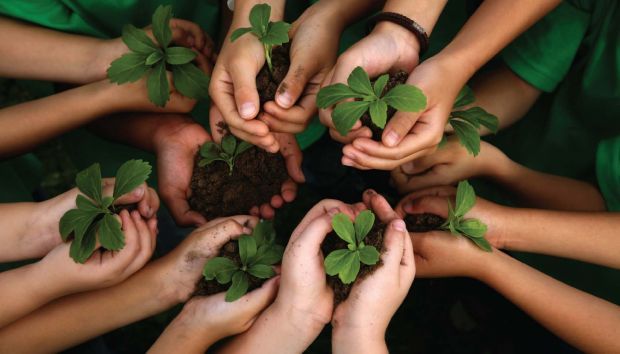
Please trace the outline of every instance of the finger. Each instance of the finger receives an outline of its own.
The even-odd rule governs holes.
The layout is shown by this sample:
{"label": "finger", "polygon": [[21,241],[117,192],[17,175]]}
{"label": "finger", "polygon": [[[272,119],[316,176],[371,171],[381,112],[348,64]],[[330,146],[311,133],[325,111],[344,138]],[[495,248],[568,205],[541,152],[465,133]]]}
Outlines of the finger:
{"label": "finger", "polygon": [[[121,220],[121,226],[123,233],[125,237],[125,245],[119,253],[123,260],[121,266],[123,266],[133,259],[140,249],[140,237],[139,232],[131,215],[127,210],[122,210],[119,215]],[[112,255],[112,252],[106,252],[108,257],[108,253],[110,259]]]}
{"label": "finger", "polygon": [[196,251],[202,250],[208,256],[214,255],[218,253],[220,248],[228,242],[245,233],[245,227],[232,218],[230,218],[221,222],[214,226],[207,228],[202,227],[195,230],[192,234],[192,236],[197,238],[198,242]]}
{"label": "finger", "polygon": [[156,215],[160,205],[159,197],[158,196],[154,189],[148,187],[144,197],[138,204],[138,209],[140,213],[144,218],[149,219]]}
{"label": "finger", "polygon": [[265,219],[270,220],[274,218],[275,214],[275,210],[267,203],[260,205],[260,216]]}
{"label": "finger", "polygon": [[403,256],[401,260],[400,267],[400,284],[401,288],[405,289],[409,289],[414,280],[416,272],[416,268],[415,257],[413,246],[412,236],[407,233],[404,239],[404,247]]}
{"label": "finger", "polygon": [[382,134],[382,140],[383,144],[389,147],[394,147],[398,145],[406,135],[408,135],[411,130],[418,120],[420,116],[421,112],[417,113],[403,112],[397,112],[388,122]]}
{"label": "finger", "polygon": [[[437,173],[438,172],[434,169],[421,175],[409,177],[410,190],[413,191],[421,190],[436,186],[441,186],[449,184],[450,180],[446,175]],[[440,165],[435,167],[442,166]]]}
{"label": "finger", "polygon": [[402,219],[393,219],[388,225],[384,234],[383,247],[383,251],[381,255],[381,258],[385,267],[390,270],[391,273],[395,272],[397,274],[399,272],[405,249],[405,238],[410,238],[404,222]]}
{"label": "finger", "polygon": [[382,222],[387,223],[393,221],[391,220],[399,219],[399,215],[394,211],[386,199],[381,195],[377,193],[373,190],[369,190],[364,193],[364,198],[368,198],[368,202],[367,206],[372,210]]}
{"label": "finger", "polygon": [[309,94],[302,97],[298,104],[288,109],[284,109],[273,102],[266,102],[264,106],[264,111],[278,120],[290,123],[295,123],[299,125],[307,125],[308,121],[317,113],[316,100],[316,94]]}
{"label": "finger", "polygon": [[436,150],[437,144],[433,144],[433,140],[431,140],[427,143],[415,140],[421,137],[417,134],[409,134],[400,145],[392,148],[386,146],[380,142],[375,141],[369,138],[358,138],[353,141],[351,145],[357,150],[370,156],[381,159],[392,160],[410,161],[435,152]]}
{"label": "finger", "polygon": [[301,251],[296,253],[297,256],[302,256],[315,257],[320,251],[320,247],[328,233],[332,231],[331,220],[333,215],[334,215],[339,211],[336,209],[331,209],[328,213],[318,217],[309,223],[303,232],[300,233],[299,237],[294,240],[292,238],[287,247],[287,249],[296,249]]}
{"label": "finger", "polygon": [[301,61],[299,62],[296,60],[298,56],[293,56],[291,64],[285,77],[278,87],[275,99],[277,105],[284,109],[289,109],[298,101],[310,79],[318,69],[318,62],[309,62]]}
{"label": "finger", "polygon": [[436,197],[431,197],[427,196],[413,200],[409,200],[403,204],[403,210],[408,214],[423,214],[428,213],[437,215],[442,217],[447,218],[448,214],[448,201],[446,198]]}
{"label": "finger", "polygon": [[[195,47],[199,50],[203,49],[205,42],[205,35],[202,29],[196,23],[181,19],[175,18],[170,20],[170,26],[174,34],[175,29],[183,31],[190,35],[191,35],[192,42],[187,44],[191,47]],[[173,40],[174,36],[173,34]]]}
{"label": "finger", "polygon": [[345,166],[351,167],[362,170],[370,170],[372,169],[361,165],[345,156],[343,156],[341,160],[342,164]]}
{"label": "finger", "polygon": [[298,188],[298,185],[293,180],[289,179],[290,180],[285,181],[282,186],[281,189],[281,195],[285,202],[289,203],[293,201],[296,197]]}
{"label": "finger", "polygon": [[425,154],[432,153],[434,148],[427,150],[419,151],[411,155],[405,155],[404,159],[397,154],[395,160],[393,156],[389,158],[378,157],[374,155],[375,151],[367,153],[358,149],[352,145],[346,145],[343,149],[344,156],[350,160],[356,165],[368,169],[374,169],[390,171],[409,161],[420,157]]}
{"label": "finger", "polygon": [[188,202],[187,193],[180,189],[168,186],[160,189],[163,199],[176,223],[180,226],[197,226],[205,224],[207,221],[202,215],[197,212],[192,210]]}
{"label": "finger", "polygon": [[207,57],[205,57],[203,53],[198,53],[195,59],[194,59],[196,63],[200,70],[204,72],[206,75],[211,76],[212,72],[212,64]]}
{"label": "finger", "polygon": [[255,227],[259,220],[257,217],[244,215],[240,215],[236,216],[224,217],[217,218],[201,226],[199,229],[204,230],[214,227],[224,222],[229,220],[233,220],[248,229],[244,231],[244,232],[249,230],[251,234],[251,230]]}
{"label": "finger", "polygon": [[268,126],[270,131],[275,132],[282,133],[295,134],[300,133],[304,131],[306,127],[306,123],[293,123],[283,120],[277,118],[267,113],[259,114],[259,120],[264,123]]}
{"label": "finger", "polygon": [[[285,160],[288,174],[296,183],[305,183],[305,178],[301,166],[302,165],[303,155],[295,137],[290,134],[276,134],[275,136],[280,143],[280,152]],[[285,198],[288,202],[292,200]]]}
{"label": "finger", "polygon": [[433,187],[411,193],[406,196],[403,200],[411,200],[416,199],[427,196],[441,197],[444,198],[452,197],[456,195],[456,189],[452,186],[436,186],[438,187]]}
{"label": "finger", "polygon": [[255,118],[258,114],[260,105],[258,92],[256,85],[256,77],[258,73],[258,69],[254,71],[251,69],[255,69],[252,64],[244,61],[238,61],[232,64],[229,68],[234,90],[234,96],[238,112],[240,117],[246,120]]}
{"label": "finger", "polygon": [[281,195],[275,195],[277,196],[273,196],[270,201],[270,205],[275,209],[281,208],[284,204],[285,202]]}
{"label": "finger", "polygon": [[304,217],[292,233],[290,238],[289,243],[299,238],[311,222],[325,215],[329,215],[332,216],[340,212],[344,213],[353,219],[358,212],[365,209],[365,207],[360,209],[359,203],[354,205],[355,207],[348,205],[340,201],[332,199],[325,199],[315,205]]}
{"label": "finger", "polygon": [[[115,201],[114,205],[128,205],[138,203],[144,198],[147,190],[146,182],[137,187],[133,190],[121,196]],[[104,185],[103,190],[103,196],[112,196],[114,189],[114,183]]]}
{"label": "finger", "polygon": [[133,221],[136,226],[138,233],[139,248],[137,253],[131,258],[131,262],[125,271],[125,274],[132,274],[143,266],[147,262],[151,255],[150,250],[152,249],[151,240],[151,236],[146,222],[142,219],[138,211],[132,211],[131,216]]}
{"label": "finger", "polygon": [[[240,130],[232,126],[229,126],[230,132],[238,138],[245,141],[257,146],[271,153],[277,153],[280,147],[273,133],[268,133],[264,136],[259,136],[249,133],[244,130]],[[264,123],[257,120],[253,120],[251,121],[247,121],[248,126],[252,123],[257,123],[262,125],[266,127]]]}
{"label": "finger", "polygon": [[280,280],[280,276],[275,276],[264,283],[261,287],[250,292],[240,299],[240,306],[245,306],[245,313],[249,315],[248,317],[254,318],[275,300],[279,286]]}

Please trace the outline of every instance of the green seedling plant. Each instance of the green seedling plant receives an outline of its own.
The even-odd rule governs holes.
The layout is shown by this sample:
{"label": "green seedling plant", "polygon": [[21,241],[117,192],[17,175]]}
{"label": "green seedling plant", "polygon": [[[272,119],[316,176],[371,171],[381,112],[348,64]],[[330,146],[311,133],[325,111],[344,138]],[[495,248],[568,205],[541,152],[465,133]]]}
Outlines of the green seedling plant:
{"label": "green seedling plant", "polygon": [[224,161],[229,167],[229,174],[232,175],[236,158],[254,145],[251,144],[244,141],[238,141],[233,135],[229,134],[222,138],[221,144],[219,145],[211,141],[207,142],[200,147],[200,154],[202,158],[198,163],[199,167],[204,167],[216,161]]}
{"label": "green seedling plant", "polygon": [[487,230],[487,225],[477,219],[470,218],[465,220],[465,214],[471,210],[474,206],[476,201],[476,195],[472,186],[466,181],[460,181],[457,188],[456,201],[455,207],[448,199],[448,207],[449,211],[447,220],[441,225],[441,229],[450,231],[454,235],[461,235],[471,240],[481,249],[488,252],[492,252],[492,248],[488,241],[484,237]]}
{"label": "green seedling plant", "polygon": [[188,48],[176,46],[171,46],[172,32],[169,24],[172,17],[172,6],[161,6],[157,8],[152,17],[152,32],[156,43],[149,37],[145,31],[129,24],[124,27],[122,33],[122,40],[131,51],[113,61],[107,71],[108,77],[112,83],[122,84],[137,81],[147,75],[147,86],[148,96],[151,102],[160,107],[164,107],[169,99],[170,93],[167,70],[171,70],[174,86],[178,92],[184,96],[198,100],[208,97],[209,77],[192,63],[198,54]]}
{"label": "green seedling plant", "polygon": [[[353,126],[365,113],[369,112],[372,122],[381,129],[385,127],[387,120],[388,106],[400,111],[409,112],[419,112],[426,108],[427,100],[423,92],[415,86],[407,84],[400,84],[384,92],[390,76],[386,74],[381,76],[372,84],[368,75],[362,67],[356,67],[347,79],[348,85],[340,83],[328,86],[320,90],[317,96],[317,107],[324,109],[336,105],[332,114],[333,122],[338,132],[343,136],[347,135]],[[355,100],[339,103],[340,101],[354,99]]]}
{"label": "green seedling plant", "polygon": [[332,219],[332,226],[335,233],[343,240],[347,243],[347,249],[334,250],[325,258],[324,263],[326,273],[331,276],[337,275],[343,284],[349,284],[355,281],[360,269],[361,263],[371,266],[377,264],[381,253],[373,246],[365,245],[364,240],[373,227],[375,220],[375,216],[373,212],[369,210],[365,210],[358,214],[353,224],[346,214],[342,213],[336,214]]}
{"label": "green seedling plant", "polygon": [[132,191],[147,180],[152,170],[150,164],[141,160],[131,160],[124,163],[117,172],[112,196],[103,196],[101,171],[98,162],[78,173],[76,177],[76,184],[81,193],[76,199],[77,208],[67,211],[60,220],[59,229],[63,241],[68,241],[71,235],[73,239],[70,248],[70,256],[76,263],[85,263],[95,251],[97,240],[104,249],[112,251],[121,250],[125,245],[125,237],[121,230],[121,224],[115,216],[117,210],[114,204],[121,196]]}
{"label": "green seedling plant", "polygon": [[273,48],[289,42],[289,37],[288,33],[290,28],[290,24],[282,21],[274,22],[270,22],[271,8],[268,4],[256,4],[251,10],[249,17],[251,27],[238,28],[231,34],[231,42],[235,41],[240,37],[247,33],[251,33],[259,39],[263,46],[265,57],[270,72],[273,76],[272,52]]}
{"label": "green seedling plant", "polygon": [[[475,98],[472,90],[466,85],[460,92],[454,104],[453,109],[449,117],[448,122],[452,127],[462,146],[466,148],[471,155],[476,156],[480,153],[480,140],[479,130],[482,125],[495,135],[499,128],[499,121],[497,117],[487,112],[483,108],[475,106],[465,109],[462,108],[475,102]],[[445,137],[440,144],[440,148],[446,142]]]}
{"label": "green seedling plant", "polygon": [[260,221],[254,229],[251,235],[241,235],[238,241],[238,247],[240,259],[240,264],[229,258],[225,257],[217,257],[210,260],[205,264],[203,271],[203,275],[207,281],[211,281],[215,279],[219,284],[231,284],[226,292],[225,299],[228,302],[233,302],[240,298],[247,293],[249,286],[249,276],[253,276],[260,279],[268,279],[276,275],[273,266],[281,261],[284,250],[282,246],[275,243],[275,233],[272,223],[267,221]]}

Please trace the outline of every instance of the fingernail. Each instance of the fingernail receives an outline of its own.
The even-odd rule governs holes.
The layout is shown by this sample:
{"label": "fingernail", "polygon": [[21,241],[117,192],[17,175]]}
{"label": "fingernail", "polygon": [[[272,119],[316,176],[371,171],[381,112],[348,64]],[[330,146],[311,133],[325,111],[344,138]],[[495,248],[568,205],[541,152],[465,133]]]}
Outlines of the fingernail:
{"label": "fingernail", "polygon": [[342,164],[345,166],[353,167],[351,166],[353,166],[353,162],[347,158],[346,158],[342,160]]}
{"label": "fingernail", "polygon": [[339,209],[337,208],[332,208],[334,209],[330,209],[327,213],[329,216],[333,216],[337,214],[339,211]]}
{"label": "fingernail", "polygon": [[252,103],[246,103],[241,106],[240,113],[243,118],[251,118],[253,117],[256,110],[255,105]]}
{"label": "fingernail", "polygon": [[292,104],[292,99],[291,95],[287,92],[283,92],[285,93],[279,94],[277,95],[276,100],[278,104],[279,105],[283,108],[289,108]]}
{"label": "fingernail", "polygon": [[245,234],[249,234],[248,235],[252,234],[252,229],[248,227],[244,227],[243,229],[243,233]]}
{"label": "fingernail", "polygon": [[372,189],[368,189],[367,191],[366,189],[366,193],[369,195],[375,195],[376,193],[377,192]]}
{"label": "fingernail", "polygon": [[350,152],[345,152],[344,155],[345,156],[350,159],[353,160],[357,159],[356,158],[356,155],[354,153]]}
{"label": "fingernail", "polygon": [[397,145],[399,139],[399,135],[395,132],[394,131],[390,131],[386,136],[384,141],[387,146],[392,147],[396,145]]}
{"label": "fingernail", "polygon": [[151,206],[149,206],[147,212],[147,218],[151,218],[153,215],[153,210]]}
{"label": "fingernail", "polygon": [[132,195],[137,198],[141,198],[144,195],[145,191],[145,186],[143,185],[137,188],[133,191]]}
{"label": "fingernail", "polygon": [[396,230],[400,232],[405,232],[407,231],[405,223],[402,219],[397,219],[392,221],[392,227]]}

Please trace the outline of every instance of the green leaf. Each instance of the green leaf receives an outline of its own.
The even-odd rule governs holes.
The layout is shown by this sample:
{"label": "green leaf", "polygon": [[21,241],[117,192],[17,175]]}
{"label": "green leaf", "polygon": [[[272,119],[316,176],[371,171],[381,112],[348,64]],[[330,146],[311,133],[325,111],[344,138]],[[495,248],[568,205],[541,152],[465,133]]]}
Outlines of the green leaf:
{"label": "green leaf", "polygon": [[219,155],[220,149],[220,148],[215,142],[211,141],[207,141],[201,146],[200,151],[200,155],[204,157],[207,157]]}
{"label": "green leaf", "polygon": [[359,249],[359,252],[360,260],[363,264],[370,265],[374,265],[379,261],[380,255],[380,254],[374,246],[366,246],[363,248]]}
{"label": "green leaf", "polygon": [[253,29],[258,33],[262,34],[262,35],[266,34],[270,20],[271,11],[271,7],[267,4],[256,4],[251,10],[249,17],[250,22]]}
{"label": "green leaf", "polygon": [[497,117],[487,112],[481,107],[473,107],[463,111],[455,111],[451,113],[451,116],[461,118],[471,123],[478,128],[481,124],[494,134],[498,132],[499,126],[499,121]]}
{"label": "green leaf", "polygon": [[348,254],[353,253],[347,249],[341,249],[333,251],[325,258],[324,263],[325,270],[327,275],[333,276],[337,275],[343,268],[345,259]]}
{"label": "green leaf", "polygon": [[475,192],[472,186],[466,180],[458,183],[457,189],[456,200],[456,205],[454,213],[459,218],[464,216],[468,212],[472,209],[476,201],[476,197]]}
{"label": "green leaf", "polygon": [[103,211],[96,209],[91,210],[73,209],[66,212],[61,218],[59,224],[59,230],[63,241],[67,241],[68,237],[73,233],[76,239],[81,239],[88,228],[99,214],[103,213]]}
{"label": "green leaf", "polygon": [[257,251],[257,247],[256,242],[254,238],[248,235],[243,235],[238,239],[239,247],[239,252],[242,264],[247,266],[253,261],[256,255]]}
{"label": "green leaf", "polygon": [[85,235],[79,239],[75,238],[72,242],[70,248],[70,257],[76,262],[82,264],[88,260],[95,250],[97,229],[98,224],[93,224],[85,231]]}
{"label": "green leaf", "polygon": [[225,284],[230,282],[233,274],[238,270],[239,270],[239,266],[230,259],[225,257],[216,257],[207,261],[203,269],[203,275],[206,280],[210,280],[217,279],[218,283]]}
{"label": "green leaf", "polygon": [[389,80],[389,76],[388,74],[384,74],[379,77],[375,82],[373,87],[375,95],[378,97],[381,97],[384,89],[385,89],[386,85]]}
{"label": "green leaf", "polygon": [[332,219],[332,227],[335,233],[343,240],[350,244],[356,244],[355,237],[355,232],[354,225],[346,214],[342,213],[337,213]]}
{"label": "green leaf", "polygon": [[239,28],[234,31],[231,35],[231,39],[230,37],[231,42],[233,42],[237,40],[240,37],[249,32],[252,32],[252,28],[246,27],[244,28]]}
{"label": "green leaf", "polygon": [[383,100],[390,106],[399,111],[410,112],[419,112],[426,108],[427,101],[423,91],[413,85],[401,84],[396,86],[384,95]]}
{"label": "green leaf", "polygon": [[158,50],[159,48],[151,39],[144,30],[136,28],[136,27],[130,24],[128,24],[123,27],[122,34],[122,40],[127,46],[130,50],[136,53],[143,54],[146,56]]}
{"label": "green leaf", "polygon": [[132,191],[146,181],[150,175],[152,170],[151,165],[147,162],[140,160],[133,159],[126,162],[117,170],[113,194],[114,200],[116,200],[123,195]]}
{"label": "green leaf", "polygon": [[470,87],[466,86],[464,86],[459,93],[457,97],[453,106],[453,108],[462,107],[470,104],[474,102],[475,98],[473,92]]}
{"label": "green leaf", "polygon": [[260,246],[273,243],[275,239],[275,230],[272,221],[266,220],[260,220],[256,225],[253,230],[252,235],[256,242],[257,246]]}
{"label": "green leaf", "polygon": [[204,167],[216,161],[221,161],[225,162],[227,161],[217,156],[211,156],[213,157],[209,157],[201,159],[198,164],[199,167]]}
{"label": "green leaf", "polygon": [[162,52],[158,50],[152,53],[146,58],[145,63],[146,65],[151,66],[157,63],[162,60],[164,56]]}
{"label": "green leaf", "polygon": [[239,156],[240,155],[244,152],[253,147],[254,145],[245,141],[240,141],[235,152],[235,156]]}
{"label": "green leaf", "polygon": [[354,101],[350,102],[344,102],[337,105],[332,114],[332,120],[337,130],[342,136],[346,136],[353,126],[369,108],[369,102],[363,101]]}
{"label": "green leaf", "polygon": [[200,100],[208,97],[208,94],[210,78],[202,71],[193,64],[191,62],[186,64],[172,66],[174,87],[184,96],[193,99]]}
{"label": "green leaf", "polygon": [[103,212],[102,208],[101,208],[96,205],[89,199],[80,194],[76,198],[76,202],[77,208],[82,210],[85,211],[92,211]]}
{"label": "green leaf", "polygon": [[462,234],[467,236],[471,238],[483,238],[487,230],[487,226],[479,220],[475,219],[468,219],[460,222],[458,226],[457,225],[457,230]]}
{"label": "green leaf", "polygon": [[101,205],[104,209],[108,209],[112,204],[114,202],[114,198],[111,196],[104,196],[102,200],[102,205]]}
{"label": "green leaf", "polygon": [[165,55],[167,63],[174,65],[180,65],[189,63],[195,59],[197,55],[195,52],[188,48],[182,47],[171,47],[167,49]]}
{"label": "green leaf", "polygon": [[226,154],[230,155],[234,155],[237,143],[237,142],[236,138],[232,135],[227,135],[222,139],[221,144],[221,148]]}
{"label": "green leaf", "polygon": [[273,265],[279,263],[282,259],[284,251],[284,247],[280,245],[274,244],[264,244],[258,248],[256,257],[254,261],[255,264]]}
{"label": "green leaf", "polygon": [[148,94],[150,101],[159,107],[164,107],[169,99],[169,84],[167,79],[165,62],[159,61],[151,70],[148,76],[147,82],[147,86]]}
{"label": "green leaf", "polygon": [[112,83],[123,84],[129,82],[134,82],[142,78],[149,68],[149,67],[145,65],[146,55],[137,53],[126,53],[119,58],[113,61],[107,71],[108,78]]}
{"label": "green leaf", "polygon": [[246,294],[249,286],[249,282],[246,273],[242,271],[236,271],[232,277],[232,283],[230,287],[226,292],[225,301],[228,302],[232,302],[237,300]]}
{"label": "green leaf", "polygon": [[363,68],[358,66],[352,72],[349,76],[347,81],[350,88],[355,92],[359,94],[371,96],[375,95],[368,75]]}
{"label": "green leaf", "polygon": [[343,284],[349,284],[353,282],[356,278],[359,272],[360,266],[360,256],[359,252],[349,252],[342,261],[343,265],[339,273],[339,277]]}
{"label": "green leaf", "polygon": [[79,190],[100,205],[102,202],[102,180],[100,166],[97,162],[86,169],[80,172],[76,176],[76,184]]}
{"label": "green leaf", "polygon": [[258,264],[257,264],[250,267],[247,272],[257,278],[262,279],[268,279],[272,277],[276,274],[272,267],[268,265]]}
{"label": "green leaf", "polygon": [[463,120],[478,129],[480,125],[480,123],[478,119],[478,115],[475,111],[475,109],[480,107],[475,107],[477,108],[471,108],[465,111],[455,111],[451,112],[450,117],[451,119],[456,118]]}
{"label": "green leaf", "polygon": [[276,46],[284,44],[289,42],[289,34],[290,24],[280,21],[281,22],[269,23],[267,33],[260,39],[262,43],[267,45]]}
{"label": "green leaf", "polygon": [[159,44],[163,48],[167,48],[170,43],[172,39],[172,32],[170,28],[169,23],[172,17],[172,5],[160,5],[153,14],[152,19],[152,28],[153,34]]}
{"label": "green leaf", "polygon": [[456,119],[450,119],[449,122],[458,138],[462,146],[464,146],[473,156],[477,156],[480,151],[480,137],[477,129],[473,126],[467,122]]}
{"label": "green leaf", "polygon": [[378,127],[382,129],[385,127],[387,120],[387,115],[388,105],[382,100],[381,99],[370,102],[369,109],[371,119],[374,124]]}
{"label": "green leaf", "polygon": [[492,247],[489,243],[485,238],[470,238],[478,247],[487,252],[492,252]]}
{"label": "green leaf", "polygon": [[354,227],[355,225],[355,233],[358,243],[362,242],[368,234],[374,225],[375,221],[375,215],[372,211],[368,210],[364,210],[358,214],[355,220]]}
{"label": "green leaf", "polygon": [[343,100],[353,98],[358,98],[361,96],[349,88],[346,84],[338,83],[333,85],[327,86],[323,88],[318,92],[317,96],[316,103],[319,108],[325,109]]}
{"label": "green leaf", "polygon": [[108,250],[117,251],[121,249],[125,246],[125,237],[121,229],[121,224],[113,215],[109,214],[104,214],[103,218],[99,223],[99,227],[98,236],[101,246]]}

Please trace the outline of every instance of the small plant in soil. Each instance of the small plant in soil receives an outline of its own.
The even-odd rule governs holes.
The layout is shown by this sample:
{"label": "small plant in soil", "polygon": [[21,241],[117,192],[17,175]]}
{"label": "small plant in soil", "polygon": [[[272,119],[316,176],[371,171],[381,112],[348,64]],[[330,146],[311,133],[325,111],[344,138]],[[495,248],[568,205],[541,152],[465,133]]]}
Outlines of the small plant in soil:
{"label": "small plant in soil", "polygon": [[160,5],[152,16],[152,32],[156,43],[149,37],[145,31],[129,24],[124,27],[122,33],[122,40],[130,50],[130,52],[113,61],[107,72],[110,82],[121,84],[137,81],[147,75],[147,87],[149,99],[157,106],[164,107],[169,99],[169,86],[167,74],[167,70],[172,70],[174,86],[178,92],[187,97],[194,99],[203,99],[208,97],[209,77],[192,63],[197,54],[189,48],[174,46],[170,46],[172,39],[172,33],[169,23],[172,17],[172,6],[166,6]]}
{"label": "small plant in soil", "polygon": [[231,134],[224,136],[220,145],[210,141],[206,143],[201,147],[200,152],[201,159],[198,164],[200,167],[204,167],[216,161],[224,161],[229,167],[229,174],[232,175],[234,167],[235,160],[238,156],[252,147],[253,145],[244,141],[239,141]]}
{"label": "small plant in soil", "polygon": [[217,281],[219,285],[231,284],[227,289],[225,298],[226,302],[232,302],[240,298],[250,290],[256,288],[266,280],[276,275],[273,266],[281,261],[284,249],[279,245],[275,243],[275,233],[271,223],[262,221],[254,229],[252,235],[241,235],[237,242],[238,252],[232,255],[232,257],[222,256],[211,259],[205,265],[203,272],[204,277],[207,282]]}
{"label": "small plant in soil", "polygon": [[85,170],[78,173],[76,177],[76,184],[81,193],[76,199],[77,208],[67,211],[60,220],[59,229],[63,241],[67,242],[71,236],[73,240],[70,249],[70,256],[77,263],[85,263],[95,251],[97,240],[103,249],[117,251],[123,248],[125,244],[125,237],[121,230],[121,224],[114,216],[120,210],[113,204],[121,196],[132,191],[147,180],[152,170],[149,163],[139,160],[129,160],[117,170],[114,189],[112,196],[103,196],[100,165],[96,163]]}
{"label": "small plant in soil", "polygon": [[251,33],[259,39],[263,46],[265,57],[269,70],[273,75],[274,71],[272,56],[273,48],[289,42],[289,37],[288,33],[291,25],[283,21],[273,22],[270,21],[271,11],[271,6],[267,4],[256,4],[251,10],[249,17],[251,27],[239,28],[234,31],[231,36],[231,43],[247,33]]}

